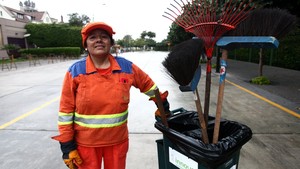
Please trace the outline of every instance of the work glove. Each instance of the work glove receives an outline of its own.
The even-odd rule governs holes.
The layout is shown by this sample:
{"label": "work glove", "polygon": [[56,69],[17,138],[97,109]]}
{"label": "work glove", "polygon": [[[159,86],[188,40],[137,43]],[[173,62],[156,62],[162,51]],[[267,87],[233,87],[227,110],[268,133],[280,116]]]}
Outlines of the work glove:
{"label": "work glove", "polygon": [[76,144],[74,140],[67,142],[60,142],[62,153],[63,151],[63,159],[65,164],[66,164],[68,168],[72,169],[76,169],[78,168],[77,165],[79,165],[83,162],[82,161],[77,150],[75,149],[77,148]]}
{"label": "work glove", "polygon": [[77,167],[78,169],[77,164],[79,165],[83,162],[82,161],[79,155],[77,150],[72,150],[68,155],[67,153],[65,157],[63,157],[63,159],[65,164],[66,164],[68,168],[73,169],[77,169]]}
{"label": "work glove", "polygon": [[[167,99],[168,93],[168,91],[164,91],[166,92],[160,94],[160,95],[163,105],[166,116],[167,117],[169,117],[171,115],[170,110],[170,105]],[[155,117],[161,117],[161,113],[158,108],[155,113]],[[156,98],[154,97],[149,99],[153,101],[154,101],[157,107],[158,107]]]}

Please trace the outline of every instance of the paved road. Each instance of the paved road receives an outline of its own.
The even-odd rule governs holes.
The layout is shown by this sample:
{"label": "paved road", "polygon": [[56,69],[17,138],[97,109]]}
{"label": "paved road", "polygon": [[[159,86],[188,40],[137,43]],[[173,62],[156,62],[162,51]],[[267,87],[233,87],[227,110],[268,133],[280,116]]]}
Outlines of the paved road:
{"label": "paved road", "polygon": [[[0,169],[6,169],[54,169],[65,168],[62,161],[58,143],[49,137],[57,134],[57,118],[58,102],[64,73],[74,60],[51,63],[42,60],[42,65],[29,67],[28,62],[18,63],[18,69],[6,70],[0,72],[0,144]],[[239,168],[252,169],[272,168],[281,169],[299,169],[298,158],[300,154],[300,122],[297,110],[299,106],[299,94],[295,100],[280,94],[279,90],[269,91],[266,87],[251,85],[247,82],[252,75],[247,74],[245,63],[230,60],[228,69],[227,82],[225,88],[222,117],[245,124],[253,130],[253,138],[243,146],[240,157]],[[156,140],[162,138],[162,134],[153,126],[155,121],[153,115],[156,108],[154,104],[148,101],[147,97],[139,93],[134,87],[132,91],[129,113],[130,149],[128,155],[127,169],[134,169],[138,168],[151,169],[158,168]],[[161,90],[169,90],[169,101],[172,109],[183,107],[188,110],[195,110],[192,93],[183,93],[178,90],[178,85],[167,76],[162,67],[161,61],[167,56],[167,52],[137,52],[123,54],[123,56],[133,61],[149,74],[157,83]],[[212,84],[210,114],[215,115],[218,86],[218,74],[212,73]],[[291,87],[285,89],[278,72],[275,79],[275,87],[282,88],[288,92]],[[198,88],[203,99],[205,79],[205,72],[204,70]],[[287,83],[294,80],[287,78]],[[299,89],[299,79],[296,83]],[[202,69],[206,70],[204,64]],[[296,75],[300,73],[296,71]]]}

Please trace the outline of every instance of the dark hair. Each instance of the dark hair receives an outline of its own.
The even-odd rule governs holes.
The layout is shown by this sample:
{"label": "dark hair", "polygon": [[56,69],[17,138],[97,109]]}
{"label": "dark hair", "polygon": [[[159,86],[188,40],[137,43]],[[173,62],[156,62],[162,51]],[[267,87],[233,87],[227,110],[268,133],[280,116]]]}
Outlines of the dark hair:
{"label": "dark hair", "polygon": [[110,44],[115,45],[115,40],[111,37],[110,36],[111,42],[112,43]]}

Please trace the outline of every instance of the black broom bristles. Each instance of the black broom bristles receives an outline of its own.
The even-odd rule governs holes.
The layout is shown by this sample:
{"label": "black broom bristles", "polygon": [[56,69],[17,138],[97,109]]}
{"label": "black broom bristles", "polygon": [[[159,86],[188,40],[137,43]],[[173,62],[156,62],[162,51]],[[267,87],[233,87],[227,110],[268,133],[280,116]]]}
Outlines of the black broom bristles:
{"label": "black broom bristles", "polygon": [[176,81],[179,85],[184,86],[188,85],[192,80],[195,72],[199,65],[201,55],[204,53],[204,44],[203,40],[199,39],[191,39],[174,46],[171,50],[171,51],[162,63],[165,68],[167,71],[168,75]]}
{"label": "black broom bristles", "polygon": [[260,8],[252,11],[246,19],[239,24],[236,28],[232,30],[227,32],[224,36],[272,36],[278,39],[280,39],[287,35],[288,33],[296,27],[297,20],[296,16],[291,14],[287,11],[282,9],[276,8]]}

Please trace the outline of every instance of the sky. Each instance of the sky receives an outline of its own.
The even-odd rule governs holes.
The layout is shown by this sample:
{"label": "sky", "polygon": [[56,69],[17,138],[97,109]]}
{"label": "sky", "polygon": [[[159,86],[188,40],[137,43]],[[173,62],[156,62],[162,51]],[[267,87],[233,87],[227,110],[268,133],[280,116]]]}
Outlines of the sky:
{"label": "sky", "polygon": [[[80,15],[88,15],[92,21],[101,21],[110,25],[116,33],[114,36],[114,40],[122,39],[126,35],[131,35],[133,39],[138,39],[143,31],[150,31],[156,33],[155,41],[160,42],[167,37],[172,21],[162,16],[170,5],[170,4],[175,2],[172,0],[46,0],[29,0],[35,3],[35,8],[39,11],[47,11],[51,17],[60,20],[62,15],[64,22],[68,22],[68,14],[77,13]],[[1,5],[7,6],[16,9],[20,9],[19,2],[25,2],[25,0],[0,0]]]}

